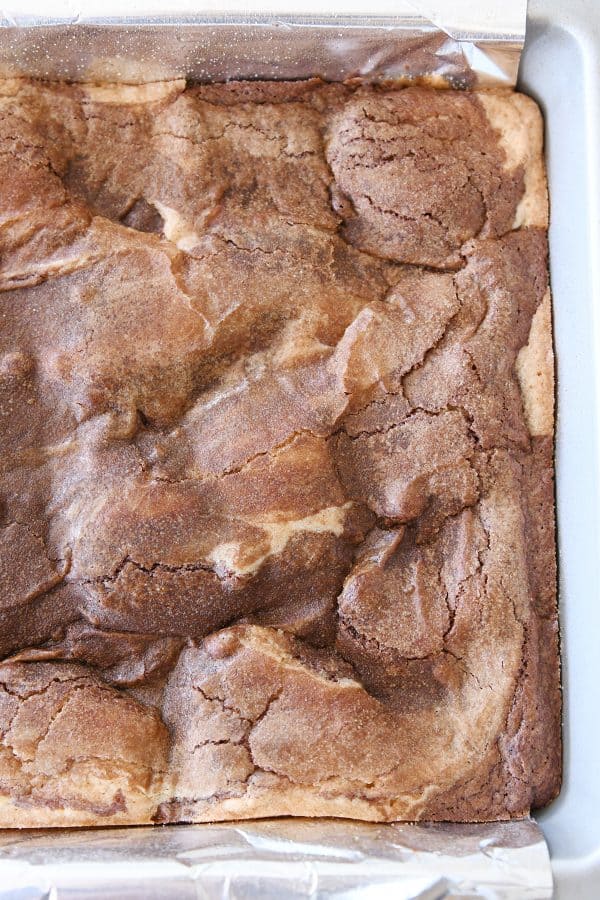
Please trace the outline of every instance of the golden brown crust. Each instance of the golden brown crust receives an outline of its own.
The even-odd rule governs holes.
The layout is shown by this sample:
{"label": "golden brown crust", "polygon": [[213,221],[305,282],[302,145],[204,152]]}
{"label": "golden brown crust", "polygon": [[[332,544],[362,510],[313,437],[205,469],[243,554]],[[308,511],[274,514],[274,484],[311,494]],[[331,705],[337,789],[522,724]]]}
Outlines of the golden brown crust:
{"label": "golden brown crust", "polygon": [[47,85],[22,79],[0,88],[1,248],[0,429],[0,826],[84,825],[213,820],[272,815],[339,815],[373,820],[416,819],[486,820],[521,816],[556,794],[560,778],[560,695],[557,646],[552,465],[553,369],[541,121],[535,104],[517,95],[297,83],[184,86]]}
{"label": "golden brown crust", "polygon": [[23,663],[8,662],[1,667],[2,725],[2,800],[0,818],[4,827],[49,825],[94,824],[103,821],[125,824],[151,820],[167,765],[168,733],[157,712],[139,705],[131,698],[119,693],[79,665],[35,662]]}
{"label": "golden brown crust", "polygon": [[479,95],[489,122],[499,135],[500,143],[505,155],[505,167],[510,171],[522,170],[523,174],[524,192],[518,204],[512,227],[517,228],[530,226],[548,228],[548,193],[543,158],[543,120],[538,106],[532,99],[522,94],[511,92],[500,92],[486,91]]}
{"label": "golden brown crust", "polygon": [[527,344],[521,348],[516,361],[516,370],[523,398],[525,416],[531,436],[552,436],[554,429],[554,362],[552,336],[551,304],[550,291],[548,290],[533,317]]}

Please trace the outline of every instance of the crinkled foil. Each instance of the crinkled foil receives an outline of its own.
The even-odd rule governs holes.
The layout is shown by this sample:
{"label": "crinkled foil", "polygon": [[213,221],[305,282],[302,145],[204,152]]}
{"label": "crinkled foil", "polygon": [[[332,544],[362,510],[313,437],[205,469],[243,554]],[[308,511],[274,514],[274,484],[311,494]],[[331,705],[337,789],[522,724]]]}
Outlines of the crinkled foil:
{"label": "crinkled foil", "polygon": [[0,900],[186,900],[335,900],[442,900],[446,898],[482,898],[489,900],[546,900],[552,896],[552,880],[547,849],[537,825],[530,820],[484,825],[376,825],[343,821],[277,819],[234,824],[69,831],[0,832]]}
{"label": "crinkled foil", "polygon": [[177,3],[180,15],[174,16],[168,0],[147,6],[152,15],[140,15],[145,3],[130,2],[136,16],[114,16],[114,0],[82,0],[82,7],[68,0],[26,0],[21,4],[0,9],[0,76],[28,74],[41,78],[137,82],[182,77],[198,80],[223,80],[231,78],[304,78],[316,75],[331,81],[357,77],[369,79],[440,79],[460,87],[514,85],[525,31],[526,0],[416,0],[378,0],[362,3],[357,0],[295,0],[292,4],[275,0],[261,0],[253,10],[246,1],[242,11],[234,9],[236,0],[221,0],[213,13],[211,3],[191,4],[194,14],[182,12],[190,7],[190,0]]}
{"label": "crinkled foil", "polygon": [[[286,900],[292,898],[355,900],[473,898],[512,900],[543,900],[552,896],[552,879],[547,848],[538,827],[530,820],[484,825],[382,825],[330,820],[314,821],[281,819],[229,824],[146,828],[0,832],[0,900],[193,900]],[[115,18],[111,0],[86,3],[85,14],[64,0],[0,10],[0,76],[26,75],[56,79],[139,82],[178,77],[200,80],[321,77],[335,81],[349,78],[426,80],[464,87],[514,85],[524,36],[525,0],[422,0],[382,0],[362,6],[370,15],[353,15],[350,1],[334,15],[308,15],[312,0],[304,0],[302,14],[292,15],[274,0],[272,9],[244,9],[243,15],[221,3],[218,13],[191,14],[182,0],[177,18],[155,2],[143,16],[137,2],[135,18]]]}

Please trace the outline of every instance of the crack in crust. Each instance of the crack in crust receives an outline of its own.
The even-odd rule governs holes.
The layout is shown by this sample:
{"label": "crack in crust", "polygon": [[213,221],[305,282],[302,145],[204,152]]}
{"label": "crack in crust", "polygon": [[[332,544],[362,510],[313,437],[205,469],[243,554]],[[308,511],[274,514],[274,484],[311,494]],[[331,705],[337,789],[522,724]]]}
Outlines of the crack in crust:
{"label": "crack in crust", "polygon": [[547,210],[538,111],[519,95],[308,84],[98,86],[50,85],[25,81],[0,98],[0,175],[6,188],[0,207],[1,390],[0,589],[0,824],[47,825],[197,821],[266,815],[339,815],[378,820],[422,818],[472,820],[518,816],[557,793],[560,774],[552,472],[552,353],[546,253]]}

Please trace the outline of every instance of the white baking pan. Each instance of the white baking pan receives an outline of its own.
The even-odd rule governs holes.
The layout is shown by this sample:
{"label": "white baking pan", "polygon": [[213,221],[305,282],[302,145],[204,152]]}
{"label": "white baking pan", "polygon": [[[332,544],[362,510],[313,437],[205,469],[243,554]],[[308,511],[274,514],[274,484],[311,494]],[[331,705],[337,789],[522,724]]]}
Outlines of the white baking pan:
{"label": "white baking pan", "polygon": [[[530,0],[526,43],[521,62],[519,88],[540,102],[546,117],[547,156],[551,204],[550,255],[558,376],[557,469],[560,599],[564,699],[564,782],[560,797],[537,817],[550,846],[558,900],[600,900],[600,629],[600,28],[600,0]],[[43,76],[43,59],[52,62],[59,49],[68,69],[73,59],[87,59],[76,37],[61,45],[61,36],[38,33],[41,44],[27,44],[34,74]],[[219,53],[233,54],[242,67],[248,63],[247,46],[220,41],[226,22],[215,37],[213,67],[225,60]],[[185,60],[191,45],[184,30],[162,46],[171,57],[165,61]],[[357,36],[341,28],[332,34],[340,60],[357,51]],[[367,48],[365,57],[386,68],[385,39]],[[446,46],[448,72],[460,78],[460,57],[455,46]],[[145,48],[150,59],[157,45],[151,35]],[[307,74],[297,69],[287,73],[282,59],[279,76]],[[330,59],[333,44],[322,44],[323,60]],[[277,35],[266,35],[276,59]],[[397,20],[387,29],[390,40],[401,26]]]}
{"label": "white baking pan", "polygon": [[557,495],[559,558],[559,595],[562,643],[564,710],[564,780],[560,797],[537,817],[550,845],[558,899],[597,900],[600,896],[600,380],[600,2],[596,0],[530,0],[526,43],[521,63],[519,87],[540,102],[546,118],[546,144],[551,204],[550,260],[553,295],[558,394],[557,439]]}

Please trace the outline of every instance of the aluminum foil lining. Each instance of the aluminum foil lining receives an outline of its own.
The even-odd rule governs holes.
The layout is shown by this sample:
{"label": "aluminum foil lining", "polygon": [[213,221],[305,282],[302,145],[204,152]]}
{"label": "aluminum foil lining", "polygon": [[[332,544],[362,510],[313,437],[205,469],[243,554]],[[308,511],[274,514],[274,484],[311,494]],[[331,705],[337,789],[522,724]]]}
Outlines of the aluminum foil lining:
{"label": "aluminum foil lining", "polygon": [[442,80],[458,87],[514,86],[525,32],[526,0],[393,0],[329,0],[325,16],[321,0],[210,0],[203,3],[181,0],[175,5],[166,0],[118,2],[114,0],[26,0],[22,3],[0,9],[0,76],[27,75],[53,79],[137,82],[183,77],[195,80],[224,80],[232,78],[301,78],[319,76],[327,80],[362,79]]}
{"label": "aluminum foil lining", "polygon": [[[0,9],[0,77],[25,76],[73,80],[105,80],[134,83],[178,77],[201,81],[241,78],[295,79],[316,76],[335,81],[357,77],[369,80],[425,80],[462,87],[514,86],[524,37],[526,0],[376,0],[368,5],[359,0],[330,0],[324,17],[320,0],[299,0],[292,10],[277,0],[236,8],[236,0],[206,0],[201,15],[194,0],[178,0],[176,16],[166,0],[130,0],[128,16],[126,0],[86,0],[85,11],[73,0],[24,0],[18,6]],[[345,821],[279,820],[172,827],[0,832],[0,900],[201,900],[283,900],[300,898],[352,900],[478,898],[489,900],[543,900],[552,896],[552,878],[547,848],[536,824],[531,820],[483,825],[379,825]]]}
{"label": "aluminum foil lining", "polygon": [[552,882],[547,849],[537,825],[530,820],[484,825],[373,825],[343,821],[280,819],[234,824],[67,831],[0,832],[0,900],[170,900],[378,900],[442,900],[446,898],[483,898],[487,900],[546,900],[552,896]]}

